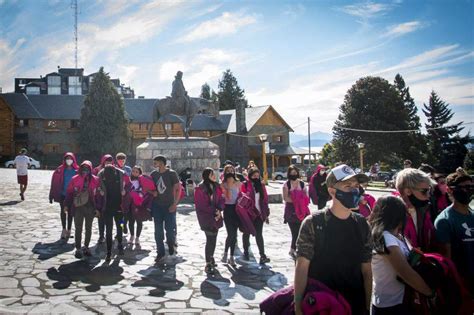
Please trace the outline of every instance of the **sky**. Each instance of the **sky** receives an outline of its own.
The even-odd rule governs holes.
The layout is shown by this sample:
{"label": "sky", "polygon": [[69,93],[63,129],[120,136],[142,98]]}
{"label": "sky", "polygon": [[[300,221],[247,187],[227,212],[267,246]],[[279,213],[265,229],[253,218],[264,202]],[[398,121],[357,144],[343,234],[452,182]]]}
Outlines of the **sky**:
{"label": "sky", "polygon": [[[183,81],[190,96],[198,96],[205,81],[215,90],[223,72],[231,69],[252,106],[273,105],[297,134],[307,133],[306,117],[312,118],[311,131],[331,132],[346,92],[360,78],[366,76],[380,76],[392,82],[397,72],[403,76],[420,110],[433,89],[455,112],[452,122],[474,122],[474,0],[458,0],[409,1],[405,0],[352,2],[348,1],[200,1],[78,0],[78,66],[88,74],[95,72],[102,66],[110,75],[135,89],[135,94],[149,98],[164,97],[171,94],[171,84],[178,69],[184,72]],[[4,93],[13,91],[14,77],[37,77],[56,71],[57,67],[74,68],[74,16],[70,0],[0,0],[0,84]],[[474,130],[473,124],[466,126],[465,131]]]}

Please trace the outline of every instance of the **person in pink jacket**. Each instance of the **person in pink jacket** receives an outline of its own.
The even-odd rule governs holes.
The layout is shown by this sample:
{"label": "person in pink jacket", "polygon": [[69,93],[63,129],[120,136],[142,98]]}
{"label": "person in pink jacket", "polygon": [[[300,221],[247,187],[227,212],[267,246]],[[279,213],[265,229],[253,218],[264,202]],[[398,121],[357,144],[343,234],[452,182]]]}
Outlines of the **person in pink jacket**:
{"label": "person in pink jacket", "polygon": [[[91,237],[93,218],[99,215],[95,201],[95,197],[99,186],[99,181],[97,177],[92,174],[92,162],[85,160],[87,161],[82,162],[79,171],[79,173],[72,178],[67,188],[65,201],[64,202],[64,211],[74,216],[75,228],[75,246],[76,248],[75,257],[79,259],[84,256],[91,256],[89,245]],[[81,251],[81,240],[84,221],[85,221],[85,237],[84,246]]]}
{"label": "person in pink jacket", "polygon": [[206,168],[202,174],[202,182],[196,187],[194,195],[196,213],[201,230],[203,230],[206,236],[205,255],[206,265],[205,272],[209,274],[215,274],[215,265],[214,255],[218,231],[223,225],[223,221],[222,212],[225,206],[225,199],[221,188],[216,182],[216,177],[213,170],[210,168]]}
{"label": "person in pink jacket", "polygon": [[376,201],[375,197],[370,194],[367,193],[368,182],[362,182],[364,183],[360,183],[360,187],[359,189],[360,193],[360,197],[358,205],[358,209],[352,211],[358,212],[363,216],[368,219],[375,205]]}
{"label": "person in pink jacket", "polygon": [[327,176],[326,171],[326,167],[320,163],[317,167],[314,173],[311,177],[309,181],[309,195],[313,204],[318,205],[318,209],[320,210],[326,207],[327,201],[331,198],[328,192],[328,189],[326,183],[326,178]]}
{"label": "person in pink jacket", "polygon": [[76,175],[79,168],[77,164],[75,155],[70,152],[64,153],[64,155],[62,164],[53,172],[49,196],[49,202],[51,203],[56,202],[60,204],[60,215],[62,226],[62,230],[61,239],[69,239],[71,232],[72,223],[73,219],[72,215],[68,215],[64,210],[64,202],[68,185],[72,178]]}
{"label": "person in pink jacket", "polygon": [[406,168],[398,173],[396,179],[396,187],[401,197],[407,205],[407,219],[405,229],[405,235],[409,240],[413,247],[419,248],[423,251],[429,251],[433,249],[434,233],[434,226],[432,222],[429,209],[431,192],[435,182],[431,179],[429,175],[419,170],[411,168]]}
{"label": "person in pink jacket", "polygon": [[[264,184],[260,175],[260,171],[256,168],[251,168],[248,172],[249,174],[248,181],[241,186],[242,192],[247,194],[253,200],[253,211],[257,214],[255,219],[253,222],[256,232],[256,240],[260,256],[260,264],[264,264],[270,262],[270,259],[266,256],[264,247],[263,228],[264,222],[269,224],[268,218],[270,213],[269,206],[268,195]],[[249,261],[250,234],[244,233],[242,237],[244,252],[244,259]]]}

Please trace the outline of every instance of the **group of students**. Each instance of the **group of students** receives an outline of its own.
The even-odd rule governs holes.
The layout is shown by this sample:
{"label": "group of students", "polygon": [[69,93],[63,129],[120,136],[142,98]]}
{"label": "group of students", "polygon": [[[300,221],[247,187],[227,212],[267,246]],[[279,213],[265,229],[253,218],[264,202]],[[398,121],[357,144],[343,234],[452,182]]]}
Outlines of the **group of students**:
{"label": "group of students", "polygon": [[[89,248],[91,237],[93,220],[97,216],[99,229],[99,243],[106,243],[107,252],[106,261],[111,261],[113,241],[113,226],[116,226],[116,239],[118,243],[117,249],[120,256],[124,254],[123,235],[130,231],[130,238],[128,244],[140,245],[140,237],[143,227],[143,221],[154,219],[155,227],[155,238],[157,249],[157,263],[165,257],[164,236],[163,226],[166,230],[166,235],[170,256],[176,252],[176,220],[175,213],[180,196],[181,188],[177,173],[166,166],[167,161],[164,156],[158,156],[154,158],[154,164],[155,170],[148,176],[143,174],[142,168],[138,166],[130,167],[126,165],[126,157],[125,153],[119,153],[114,157],[108,154],[102,157],[100,165],[94,168],[91,162],[87,160],[78,165],[75,155],[71,151],[64,154],[62,164],[53,172],[49,197],[50,203],[56,202],[60,204],[60,213],[62,228],[61,238],[66,240],[70,238],[73,220],[75,227],[75,257],[92,256]],[[85,227],[85,239],[82,247],[82,231]]]}
{"label": "group of students", "polygon": [[[396,192],[376,199],[365,191],[369,178],[363,174],[357,174],[348,166],[343,164],[335,167],[327,174],[327,168],[320,164],[309,181],[309,190],[299,177],[298,169],[290,165],[288,171],[288,181],[283,188],[285,207],[285,220],[289,225],[292,236],[290,253],[296,260],[294,287],[292,291],[277,292],[261,304],[261,309],[269,313],[281,313],[281,296],[291,295],[295,313],[309,312],[308,301],[312,290],[320,290],[323,285],[338,293],[333,296],[335,302],[341,294],[353,314],[391,314],[414,314],[410,297],[415,292],[428,300],[434,298],[437,291],[433,289],[433,281],[409,262],[415,254],[430,253],[447,264],[454,262],[454,272],[448,276],[460,280],[460,287],[467,288],[467,306],[456,305],[465,312],[473,312],[474,278],[474,212],[468,207],[474,192],[473,179],[461,170],[447,176],[436,174],[433,169],[423,165],[418,169],[408,167],[398,173],[396,179]],[[312,214],[299,211],[296,204],[307,204],[309,197],[320,210]],[[280,310],[276,312],[272,305],[279,305]],[[332,200],[332,204],[326,208],[327,200]],[[319,298],[326,301],[327,295]],[[456,314],[457,309],[451,309],[452,313]]]}

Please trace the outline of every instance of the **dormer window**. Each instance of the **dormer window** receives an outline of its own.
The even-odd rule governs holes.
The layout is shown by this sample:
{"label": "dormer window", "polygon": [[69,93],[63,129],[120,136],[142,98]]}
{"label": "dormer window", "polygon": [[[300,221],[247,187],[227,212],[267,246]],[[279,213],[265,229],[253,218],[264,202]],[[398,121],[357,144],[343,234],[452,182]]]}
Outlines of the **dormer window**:
{"label": "dormer window", "polygon": [[40,93],[40,87],[36,86],[30,86],[26,87],[26,94],[33,95],[39,95]]}

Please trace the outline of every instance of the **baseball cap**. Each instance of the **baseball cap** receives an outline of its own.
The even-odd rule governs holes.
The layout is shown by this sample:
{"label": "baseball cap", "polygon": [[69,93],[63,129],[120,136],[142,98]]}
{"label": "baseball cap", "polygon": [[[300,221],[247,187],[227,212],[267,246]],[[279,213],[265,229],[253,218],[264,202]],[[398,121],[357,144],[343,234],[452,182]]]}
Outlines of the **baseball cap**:
{"label": "baseball cap", "polygon": [[22,148],[20,151],[20,153],[27,153],[27,149],[26,148]]}
{"label": "baseball cap", "polygon": [[345,164],[341,164],[331,170],[327,178],[326,177],[326,182],[328,187],[333,187],[336,183],[348,180],[352,178],[356,178],[358,182],[368,182],[370,178],[366,175],[361,173],[360,174],[356,174],[354,170]]}

